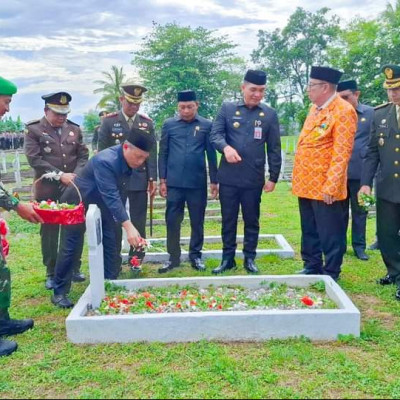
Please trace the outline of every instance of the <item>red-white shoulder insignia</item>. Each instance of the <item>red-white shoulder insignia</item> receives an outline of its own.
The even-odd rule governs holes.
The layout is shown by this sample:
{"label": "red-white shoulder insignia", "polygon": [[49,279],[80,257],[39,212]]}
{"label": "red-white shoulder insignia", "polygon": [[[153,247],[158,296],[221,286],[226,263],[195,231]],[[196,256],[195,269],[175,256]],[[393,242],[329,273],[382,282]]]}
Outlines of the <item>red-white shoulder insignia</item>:
{"label": "red-white shoulder insignia", "polygon": [[105,118],[117,116],[119,113],[117,112],[112,112],[107,114],[106,113]]}
{"label": "red-white shoulder insignia", "polygon": [[153,122],[153,120],[146,114],[142,113],[138,113],[140,116],[141,117],[150,121]]}

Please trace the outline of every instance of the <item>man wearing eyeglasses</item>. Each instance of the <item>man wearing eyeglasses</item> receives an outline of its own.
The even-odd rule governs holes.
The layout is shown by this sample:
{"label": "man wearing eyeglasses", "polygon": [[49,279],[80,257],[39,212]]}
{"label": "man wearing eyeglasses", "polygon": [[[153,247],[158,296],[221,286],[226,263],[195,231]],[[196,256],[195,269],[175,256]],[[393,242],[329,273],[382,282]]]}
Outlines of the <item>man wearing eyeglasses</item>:
{"label": "man wearing eyeglasses", "polygon": [[310,79],[307,89],[308,96],[313,104],[307,117],[300,135],[294,163],[292,186],[293,194],[298,196],[302,235],[301,244],[301,253],[304,264],[303,274],[322,274],[331,276],[334,280],[338,280],[341,270],[343,256],[346,250],[344,214],[344,205],[347,194],[347,169],[353,146],[354,138],[357,126],[357,114],[351,105],[336,94],[336,88],[342,73],[330,67],[313,66],[311,70]]}
{"label": "man wearing eyeglasses", "polygon": [[[64,91],[41,96],[45,103],[44,116],[40,119],[32,121],[27,124],[27,131],[25,139],[25,154],[30,165],[34,170],[35,180],[41,177],[46,172],[56,172],[58,180],[42,179],[35,184],[35,199],[39,201],[50,199],[55,201],[59,200],[64,190],[75,177],[79,169],[83,167],[88,161],[88,150],[83,141],[82,132],[77,124],[67,119],[70,108],[71,95]],[[42,224],[40,232],[43,263],[46,267],[47,279],[45,285],[46,289],[51,290],[54,285],[54,274],[59,245],[64,231],[59,225],[47,224]],[[72,280],[76,282],[84,281],[85,277],[80,271],[80,262],[75,266]]]}

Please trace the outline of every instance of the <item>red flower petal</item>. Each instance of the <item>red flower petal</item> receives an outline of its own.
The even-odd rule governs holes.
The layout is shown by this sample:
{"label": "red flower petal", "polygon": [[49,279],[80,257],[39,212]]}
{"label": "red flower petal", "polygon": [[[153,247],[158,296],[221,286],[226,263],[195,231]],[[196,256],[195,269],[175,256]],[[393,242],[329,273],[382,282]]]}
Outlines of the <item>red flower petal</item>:
{"label": "red flower petal", "polygon": [[302,299],[301,297],[301,302],[306,305],[308,306],[312,306],[314,303],[314,302],[310,297],[306,296],[305,295]]}

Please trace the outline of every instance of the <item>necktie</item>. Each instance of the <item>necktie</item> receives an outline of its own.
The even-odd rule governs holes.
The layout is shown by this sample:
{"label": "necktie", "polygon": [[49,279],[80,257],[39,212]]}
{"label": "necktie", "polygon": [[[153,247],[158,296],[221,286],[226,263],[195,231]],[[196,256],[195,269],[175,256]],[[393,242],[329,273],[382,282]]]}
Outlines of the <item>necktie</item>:
{"label": "necktie", "polygon": [[400,128],[400,106],[396,106],[397,116],[397,120],[399,130]]}
{"label": "necktie", "polygon": [[132,128],[133,124],[133,122],[132,118],[129,118],[127,122],[128,122],[129,128]]}

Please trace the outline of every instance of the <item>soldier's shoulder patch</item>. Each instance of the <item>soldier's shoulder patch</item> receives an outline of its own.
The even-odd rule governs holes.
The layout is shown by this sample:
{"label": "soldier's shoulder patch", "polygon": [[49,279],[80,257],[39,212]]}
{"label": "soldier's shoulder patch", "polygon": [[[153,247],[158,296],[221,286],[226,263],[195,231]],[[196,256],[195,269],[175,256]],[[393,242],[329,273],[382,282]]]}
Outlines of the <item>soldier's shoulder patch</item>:
{"label": "soldier's shoulder patch", "polygon": [[67,118],[67,122],[72,125],[79,127],[80,125],[68,119]]}
{"label": "soldier's shoulder patch", "polygon": [[384,103],[380,105],[374,107],[375,110],[377,110],[385,107],[392,104],[391,102],[386,102],[388,103]]}
{"label": "soldier's shoulder patch", "polygon": [[37,119],[29,121],[25,124],[28,125],[26,126],[36,124],[40,122],[40,119]]}
{"label": "soldier's shoulder patch", "polygon": [[146,114],[142,113],[138,113],[140,117],[149,121],[153,122],[153,120]]}
{"label": "soldier's shoulder patch", "polygon": [[113,112],[106,114],[105,117],[106,118],[114,117],[118,115],[120,113],[116,112]]}

